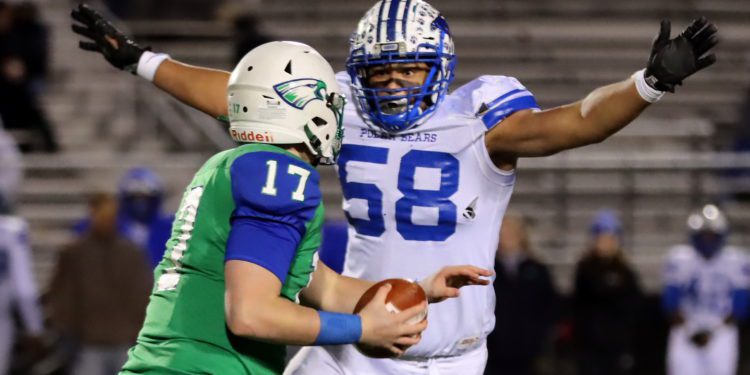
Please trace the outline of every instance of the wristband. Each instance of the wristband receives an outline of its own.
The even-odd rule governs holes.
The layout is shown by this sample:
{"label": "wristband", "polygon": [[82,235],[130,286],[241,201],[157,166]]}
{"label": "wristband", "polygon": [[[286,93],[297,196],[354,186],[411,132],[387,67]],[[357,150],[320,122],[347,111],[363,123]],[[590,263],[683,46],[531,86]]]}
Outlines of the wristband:
{"label": "wristband", "polygon": [[359,342],[362,332],[362,323],[359,315],[328,312],[324,311],[318,311],[320,322],[320,328],[319,333],[313,345],[332,345],[351,344]]}
{"label": "wristband", "polygon": [[159,53],[155,53],[148,51],[144,51],[141,56],[138,63],[136,71],[138,76],[142,77],[150,82],[153,82],[156,72],[158,68],[164,60],[165,60],[171,57],[167,54]]}
{"label": "wristband", "polygon": [[636,72],[632,75],[639,95],[646,101],[650,103],[654,103],[661,99],[665,92],[663,91],[657,90],[648,85],[645,79],[645,68]]}

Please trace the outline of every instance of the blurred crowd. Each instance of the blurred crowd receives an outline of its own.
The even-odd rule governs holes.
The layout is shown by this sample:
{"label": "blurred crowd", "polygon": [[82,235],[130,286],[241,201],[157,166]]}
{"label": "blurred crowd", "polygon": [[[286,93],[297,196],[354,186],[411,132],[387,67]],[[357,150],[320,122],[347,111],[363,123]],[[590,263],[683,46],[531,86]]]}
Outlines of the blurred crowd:
{"label": "blurred crowd", "polygon": [[0,1],[0,117],[2,128],[14,131],[18,137],[23,150],[27,151],[39,150],[47,152],[55,152],[59,148],[53,129],[46,116],[41,105],[40,98],[44,91],[49,69],[48,46],[48,28],[41,22],[36,5],[31,2],[10,2]]}
{"label": "blurred crowd", "polygon": [[161,259],[171,232],[172,215],[163,214],[164,185],[152,170],[134,167],[121,178],[117,195],[97,193],[89,198],[89,214],[72,228],[70,243],[60,250],[51,281],[40,299],[34,280],[28,240],[28,229],[23,219],[15,215],[11,205],[6,205],[0,213],[0,327],[0,374],[115,374],[123,364],[141,326],[152,284],[152,269]]}
{"label": "blurred crowd", "polygon": [[728,246],[729,222],[717,206],[708,204],[695,210],[687,219],[686,243],[670,248],[664,261],[663,288],[660,298],[650,298],[641,290],[637,273],[626,256],[623,246],[623,227],[615,213],[604,209],[594,218],[589,229],[589,244],[576,264],[572,291],[566,298],[557,292],[548,268],[531,249],[527,225],[523,217],[510,215],[504,219],[496,261],[495,291],[497,296],[495,329],[488,339],[489,359],[486,374],[521,375],[546,374],[578,374],[585,375],[666,373],[670,375],[704,375],[737,374],[741,359],[740,329],[750,314],[750,259],[746,250]]}

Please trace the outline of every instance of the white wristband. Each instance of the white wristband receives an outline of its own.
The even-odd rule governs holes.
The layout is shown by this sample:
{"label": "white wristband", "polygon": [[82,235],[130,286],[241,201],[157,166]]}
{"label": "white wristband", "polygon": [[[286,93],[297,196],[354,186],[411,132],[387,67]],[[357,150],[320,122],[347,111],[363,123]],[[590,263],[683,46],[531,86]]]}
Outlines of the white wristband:
{"label": "white wristband", "polygon": [[164,60],[165,60],[171,57],[167,54],[159,53],[154,53],[149,51],[145,51],[141,56],[138,63],[137,70],[137,75],[149,81],[149,82],[153,82],[156,72],[158,68]]}
{"label": "white wristband", "polygon": [[632,75],[638,92],[641,97],[646,101],[650,103],[654,103],[661,99],[665,92],[653,88],[648,85],[645,79],[645,68],[636,72]]}

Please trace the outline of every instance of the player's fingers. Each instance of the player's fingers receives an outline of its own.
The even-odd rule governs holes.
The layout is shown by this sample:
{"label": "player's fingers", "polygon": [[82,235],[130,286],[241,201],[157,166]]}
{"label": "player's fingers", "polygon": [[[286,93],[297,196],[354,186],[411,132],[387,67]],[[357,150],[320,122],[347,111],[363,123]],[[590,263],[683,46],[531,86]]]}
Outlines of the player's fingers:
{"label": "player's fingers", "polygon": [[474,266],[470,266],[475,270],[475,272],[481,276],[486,276],[488,277],[494,275],[494,273],[492,270],[488,269],[486,269]]}
{"label": "player's fingers", "polygon": [[79,41],[79,48],[83,49],[83,50],[96,52],[100,51],[96,43],[91,42]]}
{"label": "player's fingers", "polygon": [[390,345],[390,346],[386,348],[396,357],[399,357],[403,355],[404,350],[403,350],[399,348],[394,345]]}
{"label": "player's fingers", "polygon": [[407,336],[403,336],[398,338],[395,342],[396,346],[397,344],[399,348],[405,349],[411,346],[418,344],[421,339],[421,335],[417,334],[419,335]]}
{"label": "player's fingers", "polygon": [[708,24],[693,37],[691,41],[696,44],[701,44],[713,35],[715,35],[718,31],[717,27],[713,24]]}
{"label": "player's fingers", "polygon": [[392,284],[386,283],[378,289],[374,297],[373,298],[371,303],[376,303],[380,305],[384,305],[388,294],[392,288]]}
{"label": "player's fingers", "polygon": [[427,308],[427,302],[423,302],[418,305],[411,307],[398,313],[396,317],[398,322],[402,323],[402,324],[406,322],[420,314]]}
{"label": "player's fingers", "polygon": [[711,36],[705,41],[695,47],[694,50],[696,56],[701,56],[707,52],[718,44],[719,40],[718,36],[714,34],[714,35]]}
{"label": "player's fingers", "polygon": [[489,285],[490,281],[486,279],[478,278],[472,278],[465,284],[468,285]]}
{"label": "player's fingers", "polygon": [[459,296],[460,296],[460,291],[458,288],[452,287],[446,287],[441,297],[446,298],[455,298]]}
{"label": "player's fingers", "polygon": [[659,48],[664,45],[669,41],[671,30],[671,22],[667,19],[663,19],[660,24],[660,31],[658,35],[654,41],[654,47]]}
{"label": "player's fingers", "polygon": [[715,54],[711,54],[699,59],[697,62],[697,66],[698,70],[701,70],[709,66],[714,64],[716,62],[716,58]]}
{"label": "player's fingers", "polygon": [[71,11],[71,17],[76,21],[86,25],[91,25],[95,22],[94,21],[84,16],[81,12],[76,9],[75,9]]}
{"label": "player's fingers", "polygon": [[705,27],[707,23],[707,19],[703,16],[698,19],[694,20],[685,30],[682,35],[689,39],[691,39],[700,32],[699,31]]}
{"label": "player's fingers", "polygon": [[80,4],[78,8],[78,10],[82,17],[92,22],[94,22],[103,18],[98,12],[86,4]]}
{"label": "player's fingers", "polygon": [[76,24],[72,24],[71,28],[73,32],[80,35],[93,40],[96,39],[95,36],[94,32],[87,27]]}
{"label": "player's fingers", "polygon": [[493,272],[492,271],[472,266],[468,266],[461,270],[461,274],[467,276],[472,279],[478,279],[483,276],[488,277],[492,276]]}
{"label": "player's fingers", "polygon": [[428,325],[427,318],[418,323],[412,324],[402,324],[399,330],[399,336],[412,336],[417,335],[424,331]]}

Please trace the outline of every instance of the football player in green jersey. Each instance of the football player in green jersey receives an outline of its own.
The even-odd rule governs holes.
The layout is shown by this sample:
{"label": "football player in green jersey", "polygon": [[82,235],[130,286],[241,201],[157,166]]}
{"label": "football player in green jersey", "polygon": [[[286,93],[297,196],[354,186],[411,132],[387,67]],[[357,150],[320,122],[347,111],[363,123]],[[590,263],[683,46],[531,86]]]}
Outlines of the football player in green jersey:
{"label": "football player in green jersey", "polygon": [[[396,356],[418,341],[428,322],[413,324],[408,322],[427,306],[421,305],[392,315],[384,308],[388,287],[381,288],[374,299],[358,314],[351,314],[358,299],[373,282],[341,276],[317,260],[324,212],[316,164],[332,164],[336,159],[342,138],[341,119],[345,100],[327,61],[309,46],[292,42],[270,42],[249,52],[232,73],[228,89],[230,131],[234,139],[247,144],[217,154],[204,164],[187,188],[175,221],[165,257],[155,271],[155,283],[144,326],[121,374],[280,374],[284,368],[285,344],[306,345],[328,345],[360,343],[388,349]],[[469,266],[447,267],[421,282],[431,303],[458,296],[458,288],[468,285],[487,285],[491,271]]]}

